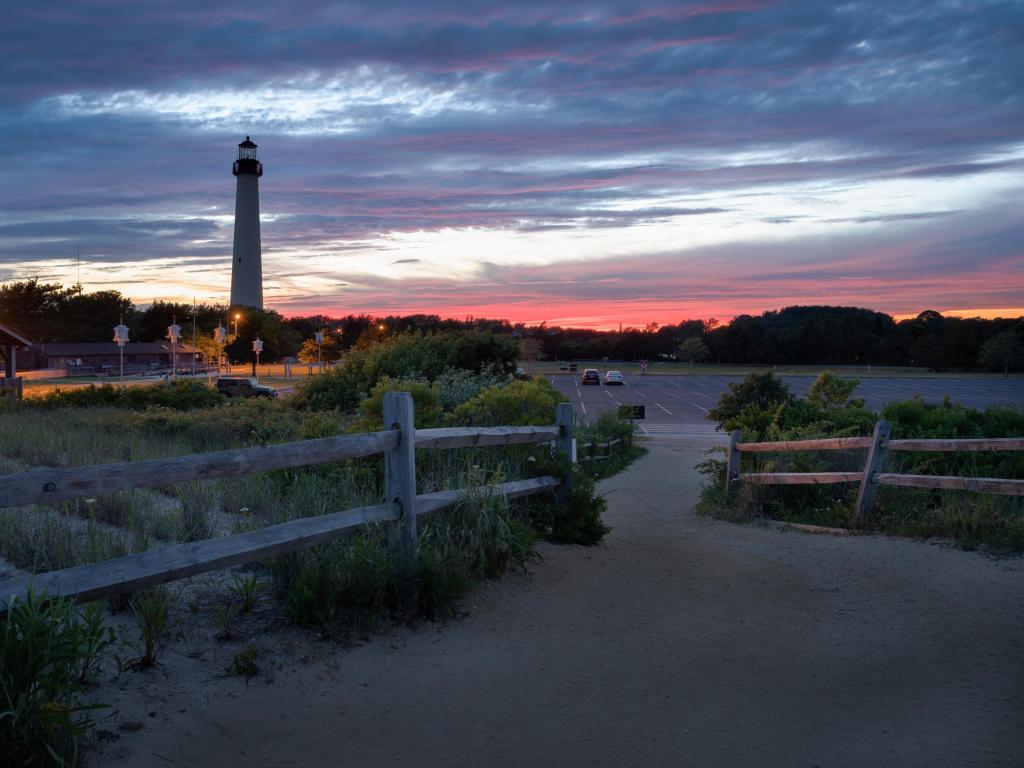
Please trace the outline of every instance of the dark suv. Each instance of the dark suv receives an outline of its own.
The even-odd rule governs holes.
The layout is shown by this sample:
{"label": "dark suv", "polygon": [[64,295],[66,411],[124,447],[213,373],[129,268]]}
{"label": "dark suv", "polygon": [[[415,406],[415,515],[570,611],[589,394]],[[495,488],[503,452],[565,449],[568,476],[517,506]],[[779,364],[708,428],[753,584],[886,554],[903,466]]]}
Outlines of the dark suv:
{"label": "dark suv", "polygon": [[260,397],[275,398],[279,395],[276,390],[271,387],[260,385],[254,377],[222,377],[217,380],[216,387],[218,391],[230,397],[243,397],[247,398]]}
{"label": "dark suv", "polygon": [[595,369],[589,368],[584,370],[580,380],[580,384],[593,384],[600,385],[600,377],[598,371]]}

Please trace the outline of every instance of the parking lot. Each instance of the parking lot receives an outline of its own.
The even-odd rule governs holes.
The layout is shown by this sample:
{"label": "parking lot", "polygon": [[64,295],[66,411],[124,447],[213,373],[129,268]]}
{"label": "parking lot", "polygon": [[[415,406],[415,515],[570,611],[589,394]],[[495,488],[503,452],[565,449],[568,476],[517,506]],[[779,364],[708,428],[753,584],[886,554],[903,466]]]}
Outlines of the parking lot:
{"label": "parking lot", "polygon": [[[638,423],[645,434],[679,437],[715,435],[715,426],[705,418],[731,382],[739,382],[744,377],[737,375],[626,375],[624,386],[580,385],[579,375],[558,374],[547,377],[557,388],[571,398],[578,414],[585,418],[594,418],[604,411],[623,405],[645,405],[645,419]],[[937,376],[924,378],[876,377],[862,379],[855,396],[865,399],[867,408],[878,409],[887,402],[911,399],[918,394],[927,402],[940,402],[947,396],[956,403],[979,408],[1002,405],[1024,408],[1024,379],[1017,377],[984,377],[960,378]],[[804,395],[816,377],[796,375],[781,377],[797,396]]]}

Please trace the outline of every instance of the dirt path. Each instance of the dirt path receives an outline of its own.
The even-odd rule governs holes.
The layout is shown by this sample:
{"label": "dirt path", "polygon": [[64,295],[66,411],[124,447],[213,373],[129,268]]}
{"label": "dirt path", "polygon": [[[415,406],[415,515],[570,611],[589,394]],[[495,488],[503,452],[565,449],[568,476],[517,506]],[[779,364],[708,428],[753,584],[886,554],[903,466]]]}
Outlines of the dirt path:
{"label": "dirt path", "polygon": [[996,560],[946,547],[877,537],[829,537],[726,524],[693,516],[700,446],[680,441],[656,443],[648,457],[604,485],[613,532],[605,545],[593,549],[545,547],[531,579],[515,576],[481,588],[466,601],[468,617],[446,626],[397,631],[349,652],[320,642],[317,658],[285,664],[272,681],[200,676],[183,686],[184,661],[149,686],[150,702],[132,700],[140,685],[129,679],[120,717],[136,706],[144,727],[109,746],[100,764],[132,766],[658,766],[1020,766],[1024,761],[1024,561]]}

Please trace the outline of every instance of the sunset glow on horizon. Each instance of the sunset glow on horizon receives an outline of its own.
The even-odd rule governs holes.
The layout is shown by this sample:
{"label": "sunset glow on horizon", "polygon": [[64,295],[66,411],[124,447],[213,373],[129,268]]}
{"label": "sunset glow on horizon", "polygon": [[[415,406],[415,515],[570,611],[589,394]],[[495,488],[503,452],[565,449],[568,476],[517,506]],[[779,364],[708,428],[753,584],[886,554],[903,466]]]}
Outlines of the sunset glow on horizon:
{"label": "sunset glow on horizon", "polygon": [[928,309],[961,316],[1024,316],[1024,77],[1013,30],[1024,22],[1021,4],[997,1],[973,8],[950,2],[881,3],[750,2],[739,4],[640,2],[539,3],[329,4],[298,15],[287,4],[185,1],[170,7],[117,4],[97,15],[85,2],[11,9],[0,105],[6,183],[0,191],[0,281],[32,279],[120,291],[142,306],[156,300],[226,302],[230,286],[235,146],[248,133],[259,146],[265,305],[290,315],[429,314],[604,329],[751,314],[798,304],[855,305],[907,318]]}

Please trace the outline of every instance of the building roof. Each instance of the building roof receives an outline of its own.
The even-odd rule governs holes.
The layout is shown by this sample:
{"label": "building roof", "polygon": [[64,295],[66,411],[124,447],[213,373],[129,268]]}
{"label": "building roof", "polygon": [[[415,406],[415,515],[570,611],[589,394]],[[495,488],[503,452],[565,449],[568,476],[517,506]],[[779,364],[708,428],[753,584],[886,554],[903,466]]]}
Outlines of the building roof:
{"label": "building roof", "polygon": [[0,344],[7,345],[12,344],[17,347],[31,348],[34,345],[29,341],[13,330],[0,324]]}
{"label": "building roof", "polygon": [[253,142],[247,134],[245,141],[240,143],[238,146],[242,148],[255,148],[258,146]]}
{"label": "building roof", "polygon": [[[43,353],[50,356],[79,356],[102,355],[118,355],[118,345],[113,342],[90,342],[70,343],[56,342],[38,345],[38,349]],[[127,342],[124,347],[124,353],[129,354],[171,354],[171,342]],[[194,349],[190,345],[179,341],[176,345],[178,353],[190,354]]]}

